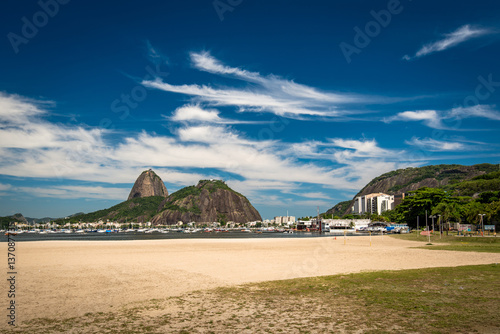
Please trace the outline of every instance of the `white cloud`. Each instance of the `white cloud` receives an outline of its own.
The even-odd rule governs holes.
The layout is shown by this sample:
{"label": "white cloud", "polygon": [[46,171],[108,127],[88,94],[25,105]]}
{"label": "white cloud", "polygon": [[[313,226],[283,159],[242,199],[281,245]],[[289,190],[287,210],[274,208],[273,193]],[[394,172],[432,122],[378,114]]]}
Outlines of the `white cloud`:
{"label": "white cloud", "polygon": [[198,105],[187,105],[177,108],[170,119],[173,121],[194,121],[216,123],[225,123],[219,116],[219,112],[216,110],[207,110],[202,108]]}
{"label": "white cloud", "polygon": [[447,117],[452,118],[470,118],[477,117],[500,121],[500,112],[494,109],[494,106],[486,105],[476,105],[469,107],[458,107],[451,109]]}
{"label": "white cloud", "polygon": [[469,25],[465,25],[460,27],[456,30],[450,33],[444,35],[444,38],[434,42],[424,45],[421,49],[417,51],[415,55],[411,57],[407,55],[404,56],[403,59],[408,60],[428,55],[437,52],[443,51],[458,45],[467,41],[471,39],[479,37],[493,32],[489,29],[485,29],[472,27]]}
{"label": "white cloud", "polygon": [[310,192],[306,193],[298,193],[296,194],[302,197],[311,198],[315,198],[330,199],[330,196],[322,192]]}
{"label": "white cloud", "polygon": [[5,191],[10,189],[13,187],[9,184],[4,184],[0,183],[0,191]]}
{"label": "white cloud", "polygon": [[[391,160],[392,151],[379,147],[375,140],[349,140],[336,138],[320,142],[303,143],[302,150],[296,150],[298,143],[287,143],[276,140],[260,140],[248,137],[229,126],[211,123],[205,125],[186,123],[171,136],[160,135],[143,132],[136,135],[124,136],[118,143],[109,141],[105,131],[75,126],[64,126],[51,123],[42,118],[44,111],[16,97],[0,95],[0,104],[9,98],[12,106],[22,106],[20,113],[25,115],[25,123],[20,124],[16,118],[0,117],[0,142],[0,174],[12,176],[111,183],[132,183],[142,170],[154,167],[164,182],[179,185],[194,185],[199,179],[217,178],[218,174],[235,175],[228,181],[236,190],[262,199],[261,191],[272,191],[286,192],[302,189],[302,185],[319,185],[326,188],[357,190],[380,173],[399,167],[399,162]],[[106,198],[125,199],[128,192],[121,188],[77,187],[59,187],[42,188],[24,187],[25,191],[37,196],[46,196],[64,198]],[[328,159],[342,167],[322,166],[313,162],[304,162],[312,159]],[[310,191],[304,191],[306,199],[309,195],[318,197],[321,193]],[[194,114],[199,119],[208,116],[198,109]],[[14,136],[17,140],[9,140],[7,134]],[[188,110],[188,119],[192,110]],[[36,113],[28,112],[36,109]]]}
{"label": "white cloud", "polygon": [[393,151],[380,148],[375,140],[357,140],[337,138],[335,139],[330,139],[333,145],[337,147],[348,149],[348,150],[339,151],[336,153],[341,152],[344,157],[367,157],[378,158],[383,157],[394,156],[395,152]]}
{"label": "white cloud", "polygon": [[323,200],[300,200],[292,202],[297,206],[308,207],[312,208],[311,212],[312,211],[317,208],[318,205],[320,208],[320,212],[324,212],[325,211],[333,206],[331,202]]}
{"label": "white cloud", "polygon": [[445,128],[441,121],[442,117],[438,113],[436,110],[419,110],[415,111],[406,111],[399,113],[396,115],[385,119],[384,121],[388,123],[395,121],[423,121],[423,123],[429,127],[437,129],[443,129]]}
{"label": "white cloud", "polygon": [[421,139],[416,137],[414,137],[410,140],[405,141],[406,144],[420,147],[433,152],[456,151],[466,150],[467,146],[465,144],[458,142],[441,141],[430,138]]}
{"label": "white cloud", "polygon": [[130,191],[130,188],[125,188],[105,187],[99,186],[95,187],[85,186],[51,186],[47,187],[19,187],[14,189],[14,191],[26,193],[38,197],[60,198],[69,199],[77,199],[82,198],[97,199],[120,200],[126,199]]}
{"label": "white cloud", "polygon": [[231,67],[223,65],[220,61],[215,58],[207,51],[197,53],[195,52],[190,52],[190,56],[193,66],[194,67],[200,70],[215,74],[232,75],[254,81],[260,81],[260,74],[258,73]]}
{"label": "white cloud", "polygon": [[384,122],[389,123],[395,121],[422,121],[427,126],[431,128],[443,130],[461,130],[458,128],[451,128],[444,125],[443,120],[456,120],[468,118],[484,118],[497,121],[500,120],[500,112],[494,109],[494,106],[486,105],[474,105],[476,106],[464,107],[457,107],[450,110],[444,110],[440,111],[436,110],[425,110],[407,111],[399,113],[391,117],[384,119]]}
{"label": "white cloud", "polygon": [[171,121],[177,122],[190,123],[201,123],[224,124],[261,124],[265,122],[253,121],[248,121],[234,120],[223,118],[219,116],[220,111],[212,108],[208,109],[204,108],[198,104],[188,104],[183,106],[176,109],[171,117],[163,116]]}
{"label": "white cloud", "polygon": [[193,67],[199,70],[222,76],[227,76],[242,80],[250,84],[245,88],[230,88],[224,87],[216,88],[209,86],[192,84],[188,85],[174,85],[164,82],[159,79],[153,80],[146,80],[141,83],[147,87],[192,96],[192,101],[213,106],[236,106],[240,112],[270,112],[282,116],[297,118],[310,117],[339,117],[350,113],[339,106],[372,102],[385,103],[384,99],[354,94],[342,93],[323,92],[315,88],[296,83],[290,80],[286,80],[274,75],[263,76],[256,72],[251,72],[243,69],[226,66],[207,52],[190,53]]}
{"label": "white cloud", "polygon": [[16,95],[10,95],[0,92],[0,124],[8,123],[17,125],[26,123],[29,117],[45,114],[47,112],[42,108],[54,104],[50,101],[37,101]]}

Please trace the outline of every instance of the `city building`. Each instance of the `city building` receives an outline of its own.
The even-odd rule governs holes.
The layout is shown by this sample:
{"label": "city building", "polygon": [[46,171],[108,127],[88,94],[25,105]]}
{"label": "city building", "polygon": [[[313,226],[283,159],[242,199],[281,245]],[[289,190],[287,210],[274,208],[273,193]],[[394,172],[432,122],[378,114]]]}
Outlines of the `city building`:
{"label": "city building", "polygon": [[275,224],[282,226],[286,225],[289,226],[294,224],[295,222],[296,221],[294,216],[276,216],[278,217],[274,217]]}
{"label": "city building", "polygon": [[367,195],[356,197],[352,209],[352,213],[357,214],[363,214],[367,213],[372,214],[380,214],[385,211],[394,209],[394,196],[381,193],[373,193]]}

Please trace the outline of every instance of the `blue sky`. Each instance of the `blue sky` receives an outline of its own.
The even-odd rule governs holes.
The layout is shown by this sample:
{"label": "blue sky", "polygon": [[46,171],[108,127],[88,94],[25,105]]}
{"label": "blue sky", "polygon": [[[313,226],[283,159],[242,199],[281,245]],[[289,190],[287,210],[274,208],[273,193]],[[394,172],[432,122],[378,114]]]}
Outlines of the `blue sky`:
{"label": "blue sky", "polygon": [[106,208],[125,200],[137,176],[145,169],[153,168],[164,181],[170,193],[205,178],[224,179],[234,189],[246,195],[265,219],[288,213],[297,216],[314,215],[319,205],[321,213],[340,201],[351,199],[370,179],[394,169],[435,164],[499,163],[500,89],[500,4],[496,1],[252,1],[248,0],[166,1],[124,1],[113,3],[92,1],[45,0],[37,1],[9,1],[2,4],[0,65],[0,217],[18,212],[30,217],[57,217]]}

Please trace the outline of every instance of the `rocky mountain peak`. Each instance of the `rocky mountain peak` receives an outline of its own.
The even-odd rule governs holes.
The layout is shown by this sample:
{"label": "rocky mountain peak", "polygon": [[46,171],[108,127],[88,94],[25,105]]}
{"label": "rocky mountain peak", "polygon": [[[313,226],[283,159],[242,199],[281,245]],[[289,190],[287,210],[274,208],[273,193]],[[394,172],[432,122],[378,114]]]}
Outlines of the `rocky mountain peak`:
{"label": "rocky mountain peak", "polygon": [[161,212],[152,219],[152,224],[174,224],[179,221],[188,222],[214,222],[221,221],[225,222],[232,221],[238,223],[245,223],[251,221],[259,221],[263,219],[255,208],[250,203],[247,198],[231,189],[224,181],[218,180],[202,180],[195,186],[191,186],[183,188],[167,197],[161,204],[158,211]]}
{"label": "rocky mountain peak", "polygon": [[159,176],[151,169],[143,171],[136,181],[128,197],[128,200],[135,198],[154,196],[158,196],[167,197],[168,193],[167,189],[165,185]]}

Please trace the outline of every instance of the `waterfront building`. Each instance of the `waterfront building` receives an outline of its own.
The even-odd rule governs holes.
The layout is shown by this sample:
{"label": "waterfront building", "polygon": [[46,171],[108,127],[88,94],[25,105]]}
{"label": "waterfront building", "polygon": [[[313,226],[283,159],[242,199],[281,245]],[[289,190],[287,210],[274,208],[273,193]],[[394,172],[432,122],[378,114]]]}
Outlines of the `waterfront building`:
{"label": "waterfront building", "polygon": [[278,217],[274,217],[274,220],[275,224],[282,226],[285,225],[289,226],[295,224],[296,218],[295,220],[295,216],[276,216]]}
{"label": "waterfront building", "polygon": [[370,194],[356,197],[352,209],[352,213],[357,214],[363,214],[367,213],[372,214],[380,214],[385,211],[394,209],[394,196],[381,193],[374,193]]}

